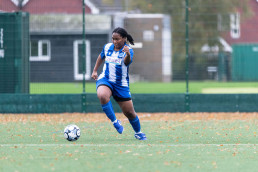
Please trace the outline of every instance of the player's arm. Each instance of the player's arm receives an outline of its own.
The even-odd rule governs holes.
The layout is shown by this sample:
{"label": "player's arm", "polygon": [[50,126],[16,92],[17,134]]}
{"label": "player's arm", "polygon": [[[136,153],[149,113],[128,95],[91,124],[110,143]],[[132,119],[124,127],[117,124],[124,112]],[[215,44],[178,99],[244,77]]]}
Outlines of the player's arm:
{"label": "player's arm", "polygon": [[97,69],[98,71],[98,69],[102,63],[104,59],[101,58],[101,55],[99,55],[96,61],[96,63],[93,70],[91,77],[95,80],[99,79],[98,78]]}
{"label": "player's arm", "polygon": [[130,52],[129,47],[125,45],[123,49],[123,52],[127,53],[126,54],[125,58],[124,59],[124,63],[126,66],[130,64],[131,60],[131,56]]}

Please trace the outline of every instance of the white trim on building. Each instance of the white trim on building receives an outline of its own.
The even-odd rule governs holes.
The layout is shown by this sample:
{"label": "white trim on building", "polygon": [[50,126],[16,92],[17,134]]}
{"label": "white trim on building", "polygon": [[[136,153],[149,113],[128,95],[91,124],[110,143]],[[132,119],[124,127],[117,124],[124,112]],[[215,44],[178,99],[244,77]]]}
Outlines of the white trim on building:
{"label": "white trim on building", "polygon": [[[83,74],[80,74],[79,71],[79,54],[78,50],[79,44],[81,44],[84,42],[81,40],[78,40],[74,41],[73,47],[75,48],[73,48],[74,54],[74,79],[77,80],[83,80]],[[86,62],[85,66],[86,68],[85,79],[88,80],[90,79],[91,73],[91,57],[90,53],[91,55],[90,48],[90,42],[91,41],[87,40],[85,42],[86,49],[86,53],[85,55],[86,61],[84,62]]]}
{"label": "white trim on building", "polygon": [[91,13],[94,14],[99,14],[100,12],[100,10],[91,2],[89,1],[91,0],[84,0],[85,4],[91,9]]}
{"label": "white trim on building", "polygon": [[[19,0],[11,0],[17,7],[19,4]],[[30,1],[28,0],[23,0],[22,5],[23,6],[24,6]]]}
{"label": "white trim on building", "polygon": [[[203,45],[205,46],[202,46],[201,51],[204,52],[210,52],[217,53],[221,50],[219,50],[219,46],[217,45],[215,45],[211,47],[207,44]],[[231,53],[232,52],[232,48],[223,38],[219,37],[219,42],[222,46],[223,47],[222,51],[229,52]]]}

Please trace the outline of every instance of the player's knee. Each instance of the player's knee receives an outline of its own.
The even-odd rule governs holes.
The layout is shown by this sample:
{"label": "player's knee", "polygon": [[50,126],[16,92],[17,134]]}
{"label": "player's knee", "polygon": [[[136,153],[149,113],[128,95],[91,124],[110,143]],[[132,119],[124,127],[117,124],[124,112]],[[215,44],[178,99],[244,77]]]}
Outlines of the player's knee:
{"label": "player's knee", "polygon": [[109,96],[108,96],[104,94],[99,94],[97,95],[99,100],[100,100],[101,104],[105,104],[109,102],[110,99]]}
{"label": "player's knee", "polygon": [[133,120],[136,116],[136,115],[135,111],[129,111],[125,113],[125,115],[129,120]]}

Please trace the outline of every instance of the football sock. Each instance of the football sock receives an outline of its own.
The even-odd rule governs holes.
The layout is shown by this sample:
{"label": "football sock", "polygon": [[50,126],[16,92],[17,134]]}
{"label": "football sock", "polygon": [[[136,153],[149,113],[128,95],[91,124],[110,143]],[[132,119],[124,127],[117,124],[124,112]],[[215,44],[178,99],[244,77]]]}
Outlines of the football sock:
{"label": "football sock", "polygon": [[129,121],[133,128],[135,132],[135,133],[139,133],[141,129],[140,122],[138,116],[135,116],[137,117],[131,120],[129,120]]}
{"label": "football sock", "polygon": [[107,116],[111,121],[112,122],[113,122],[117,119],[116,118],[112,105],[111,101],[110,101],[106,104],[101,105],[103,110]]}
{"label": "football sock", "polygon": [[117,122],[117,118],[115,121],[112,121],[113,124]]}

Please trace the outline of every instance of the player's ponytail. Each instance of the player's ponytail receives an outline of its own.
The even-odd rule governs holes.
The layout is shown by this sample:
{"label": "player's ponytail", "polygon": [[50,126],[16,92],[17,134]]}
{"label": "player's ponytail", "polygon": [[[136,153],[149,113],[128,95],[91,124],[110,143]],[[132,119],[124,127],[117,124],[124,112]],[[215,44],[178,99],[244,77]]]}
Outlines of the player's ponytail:
{"label": "player's ponytail", "polygon": [[134,45],[134,40],[130,34],[127,34],[127,39],[131,45]]}
{"label": "player's ponytail", "polygon": [[125,38],[125,36],[130,44],[134,45],[134,40],[131,35],[127,33],[127,31],[123,28],[117,27],[119,28],[115,28],[112,33],[117,33],[121,35],[121,37]]}

